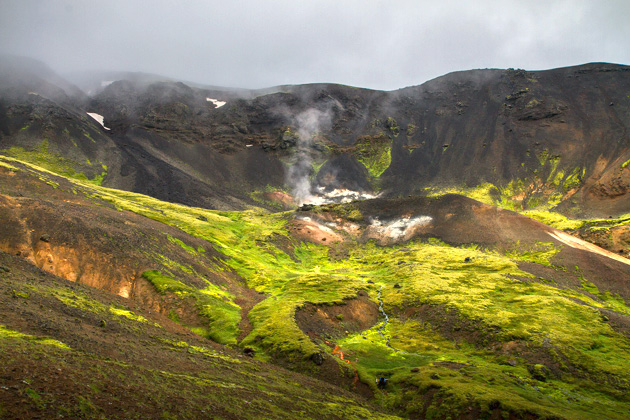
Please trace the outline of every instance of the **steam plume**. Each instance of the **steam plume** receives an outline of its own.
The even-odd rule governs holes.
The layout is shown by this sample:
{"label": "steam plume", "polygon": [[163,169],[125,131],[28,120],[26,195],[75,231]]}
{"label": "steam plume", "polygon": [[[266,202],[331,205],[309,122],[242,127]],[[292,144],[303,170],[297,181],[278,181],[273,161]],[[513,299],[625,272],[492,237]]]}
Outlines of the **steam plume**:
{"label": "steam plume", "polygon": [[324,112],[317,109],[309,109],[297,115],[294,120],[298,131],[296,161],[289,169],[287,183],[291,189],[295,202],[299,205],[306,203],[313,195],[311,182],[310,178],[312,170],[311,146],[313,145],[313,138],[316,133],[328,127],[331,123],[331,114],[330,110]]}

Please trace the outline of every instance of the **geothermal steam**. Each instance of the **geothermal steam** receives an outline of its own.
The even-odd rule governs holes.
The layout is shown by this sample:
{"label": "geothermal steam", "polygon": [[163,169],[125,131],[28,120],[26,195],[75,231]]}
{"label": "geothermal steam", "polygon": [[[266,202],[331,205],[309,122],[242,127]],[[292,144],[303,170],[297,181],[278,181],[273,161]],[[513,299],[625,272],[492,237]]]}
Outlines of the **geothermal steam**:
{"label": "geothermal steam", "polygon": [[311,181],[310,179],[312,168],[312,158],[310,153],[314,135],[331,124],[331,113],[329,110],[324,112],[316,109],[310,109],[298,114],[295,118],[295,122],[298,132],[296,163],[289,168],[287,183],[291,188],[295,202],[299,205],[309,202],[313,197]]}
{"label": "geothermal steam", "polygon": [[340,203],[374,198],[377,196],[366,193],[340,188],[327,192],[321,187],[314,189],[311,182],[313,143],[315,135],[320,132],[329,128],[332,122],[332,113],[331,109],[324,111],[316,109],[309,109],[299,114],[292,119],[298,131],[297,148],[295,156],[295,162],[289,169],[287,175],[287,184],[291,189],[294,200],[297,205],[308,204],[320,205],[330,203]]}

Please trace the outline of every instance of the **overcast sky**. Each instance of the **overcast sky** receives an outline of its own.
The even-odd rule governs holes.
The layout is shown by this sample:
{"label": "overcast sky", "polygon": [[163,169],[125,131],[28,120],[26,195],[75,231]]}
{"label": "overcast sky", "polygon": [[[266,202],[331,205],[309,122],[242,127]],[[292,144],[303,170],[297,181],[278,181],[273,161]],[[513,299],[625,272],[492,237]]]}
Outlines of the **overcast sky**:
{"label": "overcast sky", "polygon": [[99,69],[148,72],[213,85],[255,88],[284,84],[331,82],[380,89],[394,89],[417,84],[452,71],[480,68],[506,68],[545,69],[596,61],[630,64],[630,0],[511,1],[507,0],[430,1],[310,0],[194,1],[140,0],[0,0],[0,52],[39,58],[58,72]]}

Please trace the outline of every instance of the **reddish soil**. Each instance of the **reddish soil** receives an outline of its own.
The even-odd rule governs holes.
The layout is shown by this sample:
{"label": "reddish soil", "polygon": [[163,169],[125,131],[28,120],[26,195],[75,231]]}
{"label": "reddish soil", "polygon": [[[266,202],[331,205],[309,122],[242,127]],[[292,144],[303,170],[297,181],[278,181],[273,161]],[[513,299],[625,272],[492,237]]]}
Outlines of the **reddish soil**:
{"label": "reddish soil", "polygon": [[326,226],[313,219],[309,220],[299,219],[294,219],[289,223],[287,227],[289,231],[296,239],[324,245],[330,245],[341,242],[343,241],[343,237],[339,234]]}
{"label": "reddish soil", "polygon": [[321,341],[338,337],[342,337],[348,333],[353,333],[365,330],[375,325],[378,321],[379,312],[377,304],[371,301],[365,292],[361,291],[357,294],[357,298],[345,300],[343,304],[335,305],[315,305],[308,303],[304,305],[296,311],[295,319],[299,327],[314,340]]}

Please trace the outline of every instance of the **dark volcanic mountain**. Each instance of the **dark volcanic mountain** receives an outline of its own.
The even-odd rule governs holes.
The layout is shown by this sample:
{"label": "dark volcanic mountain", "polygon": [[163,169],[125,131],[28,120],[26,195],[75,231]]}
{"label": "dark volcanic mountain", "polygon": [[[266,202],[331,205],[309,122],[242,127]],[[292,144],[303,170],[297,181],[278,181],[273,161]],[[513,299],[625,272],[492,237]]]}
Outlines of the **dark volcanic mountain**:
{"label": "dark volcanic mountain", "polygon": [[[90,178],[102,172],[101,163],[108,167],[103,184],[145,193],[161,199],[211,208],[240,209],[254,204],[251,194],[266,187],[287,188],[288,168],[306,153],[308,160],[307,174],[316,184],[384,192],[388,195],[419,193],[429,186],[474,187],[488,182],[502,189],[512,182],[511,191],[527,209],[556,193],[561,210],[574,214],[605,217],[629,211],[630,168],[623,164],[630,159],[630,139],[628,131],[630,116],[630,67],[599,63],[540,72],[517,70],[477,70],[450,74],[418,86],[387,92],[324,84],[288,86],[257,92],[201,89],[170,81],[156,82],[154,77],[115,81],[89,100],[68,84],[53,85],[59,80],[50,72],[3,66],[0,112],[1,148],[16,146],[35,151],[46,138],[48,150]],[[86,111],[103,115],[107,130],[86,115]],[[18,89],[9,77],[17,73],[23,78]],[[218,108],[209,99],[227,102]]]}

